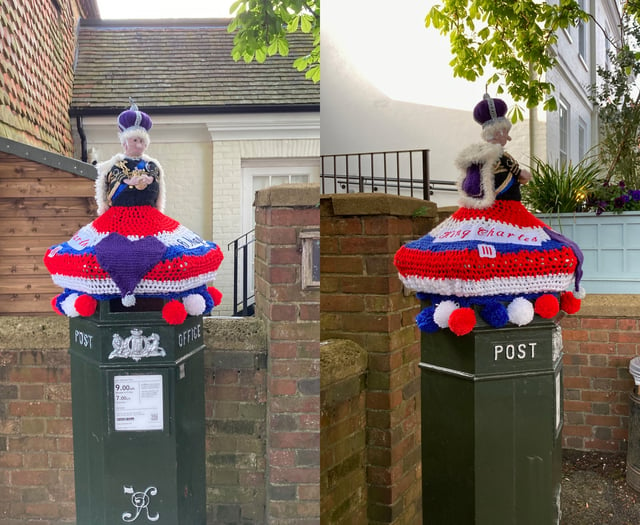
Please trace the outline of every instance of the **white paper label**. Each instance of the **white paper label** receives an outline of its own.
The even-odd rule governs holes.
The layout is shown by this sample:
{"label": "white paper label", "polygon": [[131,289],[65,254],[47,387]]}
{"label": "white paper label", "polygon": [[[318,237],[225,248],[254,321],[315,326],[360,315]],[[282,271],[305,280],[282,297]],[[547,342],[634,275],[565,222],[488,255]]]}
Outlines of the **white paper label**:
{"label": "white paper label", "polygon": [[114,407],[115,431],[138,431],[163,430],[163,388],[162,375],[155,375],[145,374],[143,375],[134,375],[114,376]]}

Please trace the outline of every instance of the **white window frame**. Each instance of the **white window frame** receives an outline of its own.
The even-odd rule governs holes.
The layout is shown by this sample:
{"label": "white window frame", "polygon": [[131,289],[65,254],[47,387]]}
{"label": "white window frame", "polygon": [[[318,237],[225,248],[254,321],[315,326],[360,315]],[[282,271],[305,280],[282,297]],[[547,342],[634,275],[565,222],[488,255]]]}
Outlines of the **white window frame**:
{"label": "white window frame", "polygon": [[559,113],[559,123],[558,148],[560,165],[565,165],[569,162],[570,158],[570,105],[562,98],[560,98],[558,111]]}
{"label": "white window frame", "polygon": [[578,123],[578,160],[581,161],[585,156],[589,148],[588,145],[588,134],[587,125],[585,121],[581,118],[579,118]]}

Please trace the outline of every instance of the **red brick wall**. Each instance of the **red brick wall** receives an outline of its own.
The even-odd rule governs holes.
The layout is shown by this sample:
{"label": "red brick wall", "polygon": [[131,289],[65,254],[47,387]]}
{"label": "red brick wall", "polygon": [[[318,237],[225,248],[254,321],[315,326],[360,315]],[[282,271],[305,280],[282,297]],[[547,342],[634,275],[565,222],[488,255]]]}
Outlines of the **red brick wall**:
{"label": "red brick wall", "polygon": [[404,241],[418,236],[429,229],[435,214],[435,204],[429,217],[413,217],[414,212],[425,202],[386,195],[368,194],[326,196],[321,201],[321,257],[322,279],[321,313],[322,339],[342,338],[356,342],[368,352],[368,369],[366,398],[368,514],[368,525],[419,523],[421,517],[420,405],[419,386],[419,334],[413,319],[420,309],[414,296],[404,295],[392,258]]}
{"label": "red brick wall", "polygon": [[[72,156],[73,148],[68,110],[70,105],[73,80],[73,65],[75,49],[75,29],[82,10],[79,0],[68,0],[35,2],[31,0],[11,0],[3,3],[0,12],[0,135],[21,142],[66,155]],[[54,5],[59,3],[60,11]]]}
{"label": "red brick wall", "polygon": [[563,445],[567,448],[585,450],[626,451],[628,435],[629,396],[633,389],[634,381],[628,370],[630,360],[640,353],[640,299],[635,296],[612,295],[608,296],[587,296],[581,314],[563,319],[561,323],[564,347],[564,417]]}
{"label": "red brick wall", "polygon": [[[0,349],[0,416],[0,522],[7,525],[27,523],[29,519],[41,519],[43,525],[75,522],[73,456],[69,360],[66,350],[47,347],[35,347],[29,350]],[[32,328],[26,323],[15,335],[28,338],[41,327],[36,326]],[[47,329],[52,336],[59,335],[64,340],[64,336],[57,327],[47,324]]]}
{"label": "red brick wall", "polygon": [[255,254],[256,316],[265,319],[269,343],[267,397],[267,419],[268,423],[266,456],[267,524],[317,525],[319,515],[319,436],[320,416],[319,323],[319,288],[303,288],[301,270],[302,249],[300,235],[304,231],[319,231],[319,185],[300,184],[279,186],[256,192],[256,239]]}

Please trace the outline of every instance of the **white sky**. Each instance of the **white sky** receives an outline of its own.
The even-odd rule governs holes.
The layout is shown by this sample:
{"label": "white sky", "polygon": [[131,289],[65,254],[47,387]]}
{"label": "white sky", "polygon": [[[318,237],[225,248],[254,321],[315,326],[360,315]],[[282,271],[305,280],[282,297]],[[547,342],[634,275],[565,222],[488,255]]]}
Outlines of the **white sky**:
{"label": "white sky", "polygon": [[484,82],[473,83],[454,77],[449,63],[452,59],[448,37],[442,35],[432,27],[426,28],[424,22],[426,14],[437,0],[394,0],[393,9],[389,9],[387,0],[326,0],[323,4],[323,42],[330,39],[345,60],[374,86],[392,99],[407,102],[468,110],[470,100],[474,100],[484,92]]}
{"label": "white sky", "polygon": [[164,18],[230,18],[229,9],[234,0],[97,0],[100,13],[102,19],[132,19],[149,18],[153,19]]}

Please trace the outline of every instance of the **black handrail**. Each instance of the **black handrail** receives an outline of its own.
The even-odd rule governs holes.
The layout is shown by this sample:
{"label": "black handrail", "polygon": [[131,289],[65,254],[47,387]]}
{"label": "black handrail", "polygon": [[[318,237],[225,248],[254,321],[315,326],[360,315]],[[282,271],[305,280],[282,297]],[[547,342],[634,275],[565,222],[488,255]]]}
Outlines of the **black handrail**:
{"label": "black handrail", "polygon": [[[255,312],[255,294],[253,291],[249,294],[248,286],[249,268],[249,246],[255,242],[255,230],[251,230],[229,243],[227,249],[229,249],[233,246],[234,275],[233,308],[233,316],[241,317],[252,316]],[[242,289],[242,297],[239,301],[239,279],[241,279]],[[241,254],[241,261],[239,256]]]}
{"label": "black handrail", "polygon": [[321,155],[321,171],[322,193],[356,192],[360,193],[369,192],[396,193],[429,200],[434,191],[455,191],[455,182],[441,180],[431,180],[429,174],[429,149],[407,150],[327,155]]}

